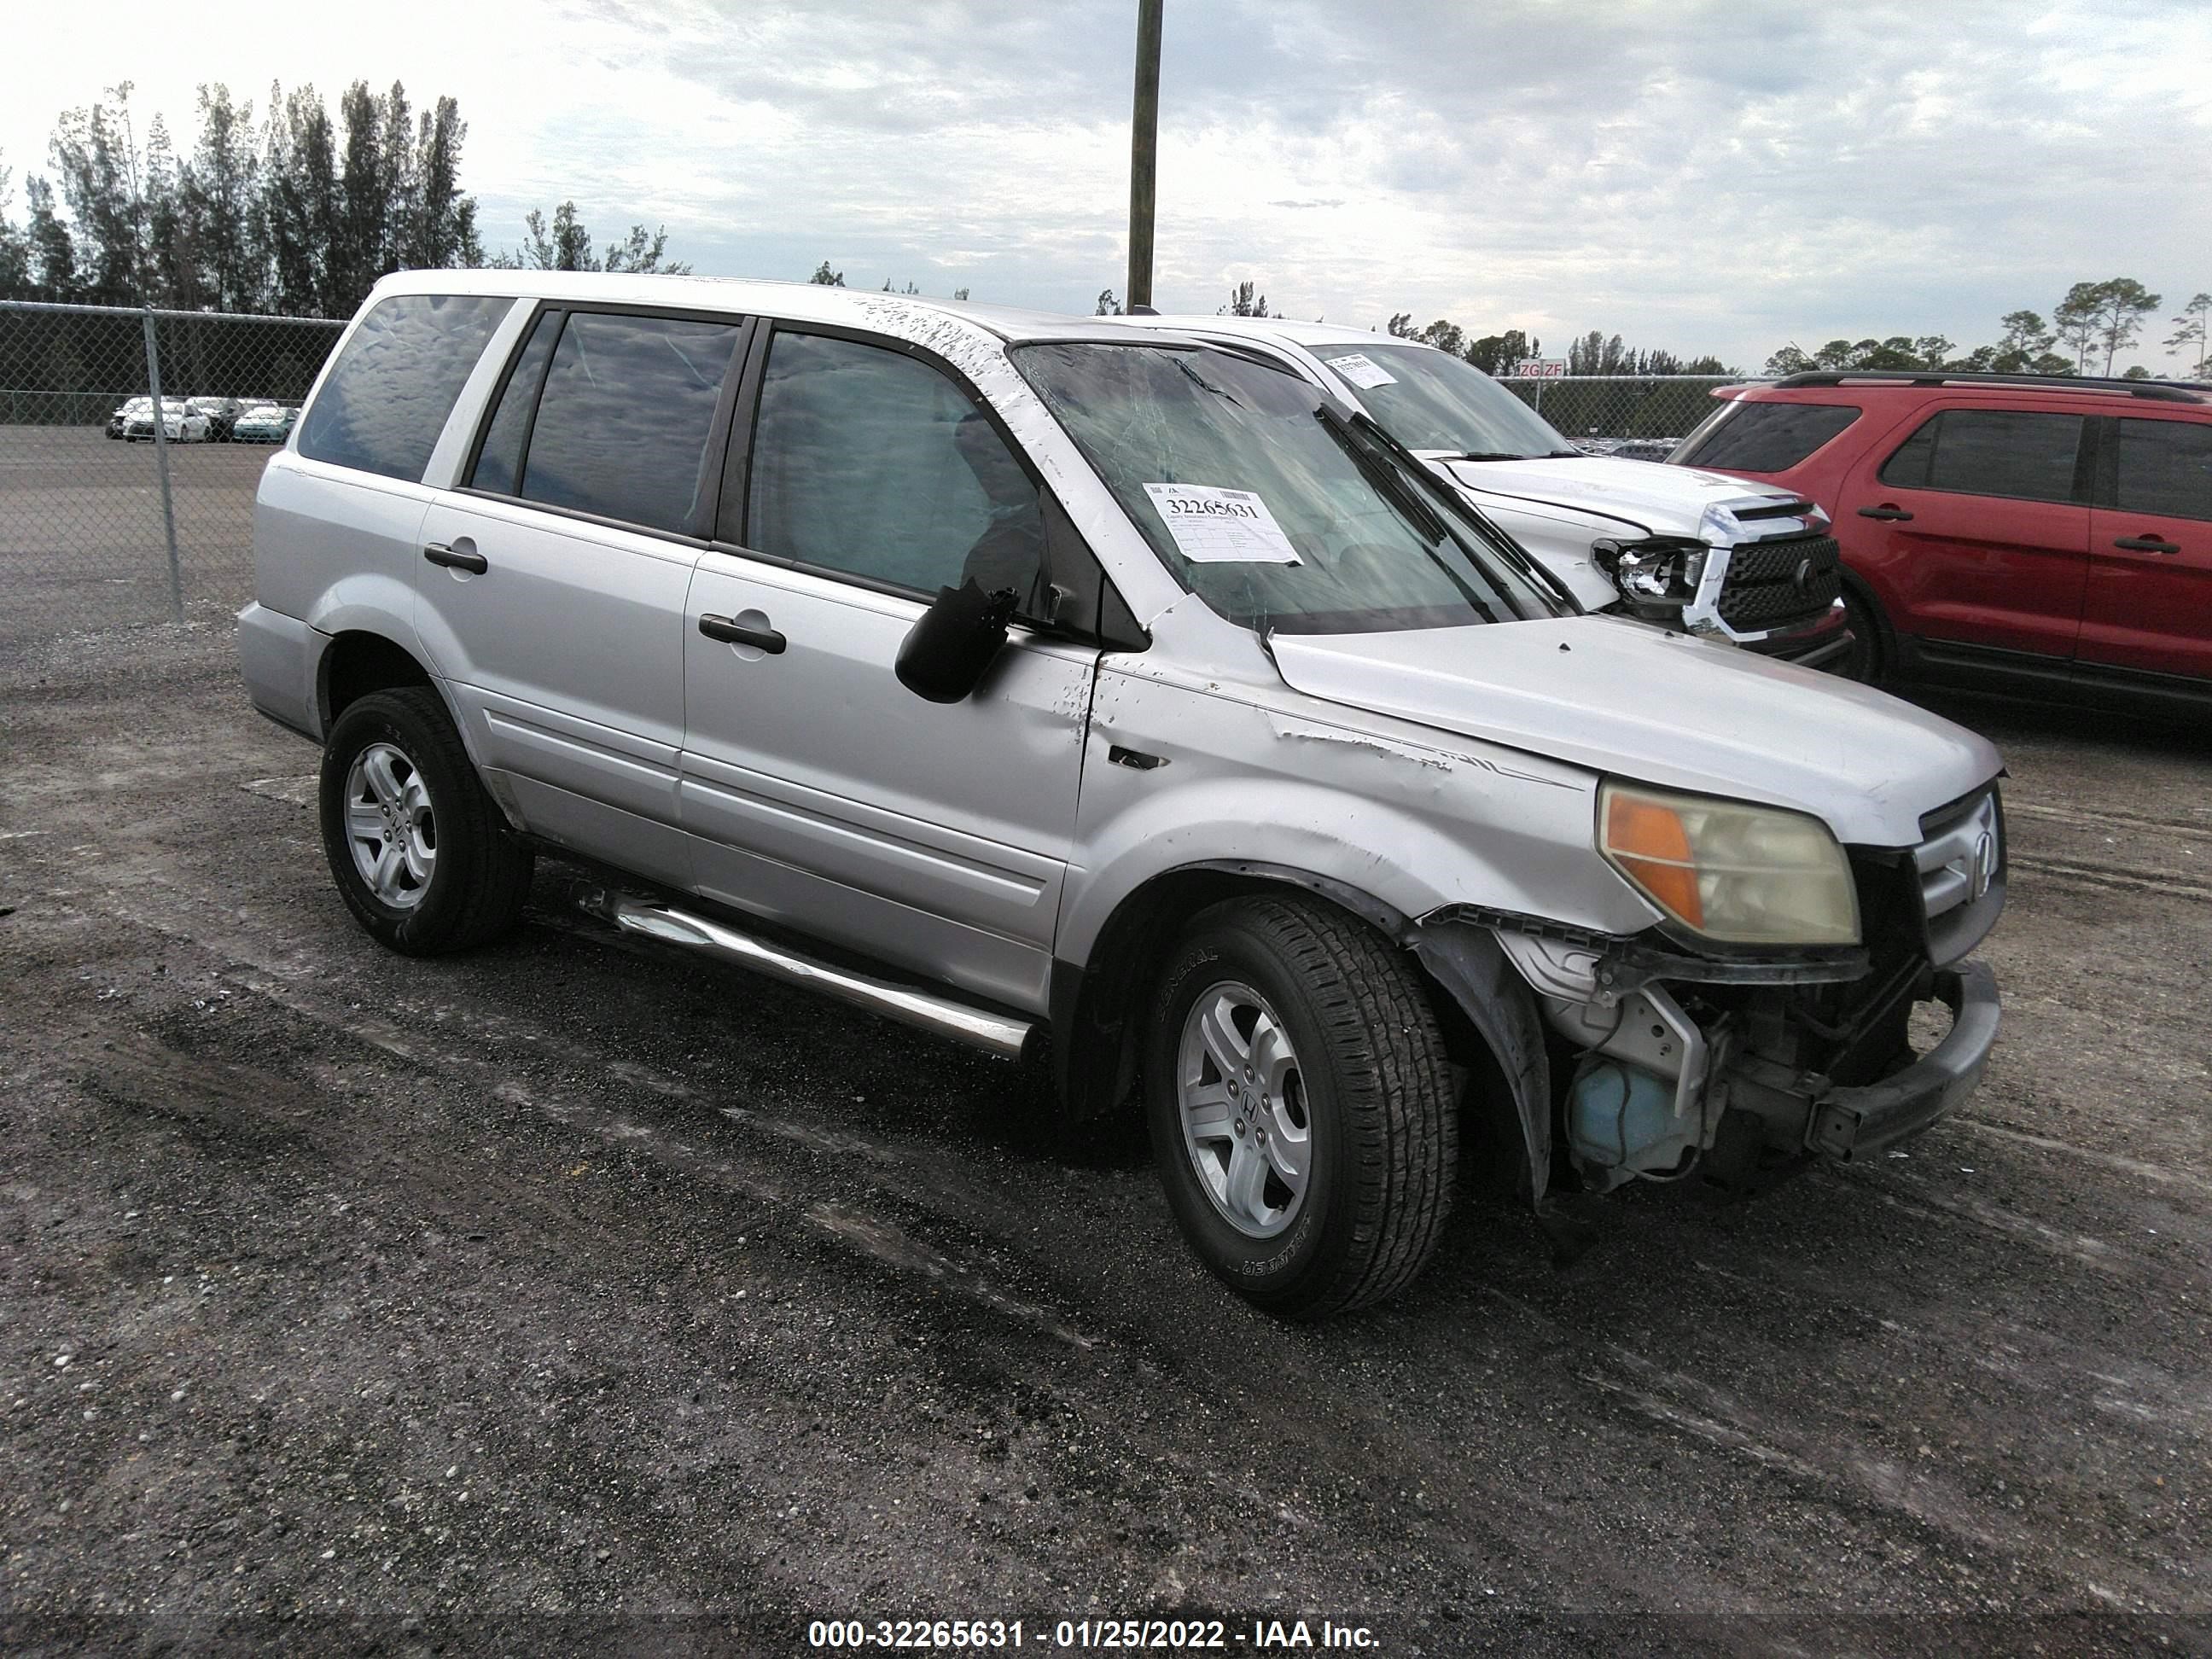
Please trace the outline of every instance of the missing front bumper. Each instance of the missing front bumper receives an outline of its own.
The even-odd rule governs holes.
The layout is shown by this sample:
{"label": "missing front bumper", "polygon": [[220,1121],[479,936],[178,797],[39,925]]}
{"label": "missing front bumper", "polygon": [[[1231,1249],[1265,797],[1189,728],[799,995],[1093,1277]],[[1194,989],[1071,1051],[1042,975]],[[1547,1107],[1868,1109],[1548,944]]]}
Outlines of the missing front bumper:
{"label": "missing front bumper", "polygon": [[1826,1087],[1814,1095],[1806,1139],[1808,1150],[1844,1162],[1919,1134],[1977,1087],[1995,1043],[2000,1021],[1998,990],[1993,972],[1984,963],[1970,962],[1934,975],[1934,996],[1952,1010],[1953,1027],[1936,1047],[1913,1064],[1878,1083],[1848,1088]]}

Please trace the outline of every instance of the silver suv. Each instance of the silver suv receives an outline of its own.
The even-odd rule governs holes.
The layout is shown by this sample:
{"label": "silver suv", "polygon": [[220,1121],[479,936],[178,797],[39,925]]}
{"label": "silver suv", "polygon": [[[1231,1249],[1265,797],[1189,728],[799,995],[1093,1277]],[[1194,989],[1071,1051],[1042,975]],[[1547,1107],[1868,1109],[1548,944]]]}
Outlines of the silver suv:
{"label": "silver suv", "polygon": [[[259,485],[254,603],[240,617],[244,677],[260,710],[322,744],[320,820],[335,882],[364,929],[397,951],[428,955],[483,943],[516,923],[539,850],[601,872],[587,903],[612,926],[818,989],[997,1054],[1047,1063],[1071,1121],[1142,1108],[1171,1210],[1207,1267],[1263,1307],[1314,1317],[1386,1296],[1419,1272],[1443,1228],[1461,1158],[1518,1186],[1563,1242],[1580,1236],[1556,1194],[1693,1173],[1744,1186],[1817,1157],[1858,1157],[1919,1130],[1976,1084],[1997,1024],[1994,980],[1967,956],[1996,919],[2005,881],[1997,754],[1978,737],[1874,691],[1635,620],[1593,614],[1382,429],[1303,377],[1196,340],[1067,319],[783,284],[489,271],[409,273],[379,283]],[[1948,1034],[1916,1054],[1907,1021],[1929,1001],[1948,1012]]]}

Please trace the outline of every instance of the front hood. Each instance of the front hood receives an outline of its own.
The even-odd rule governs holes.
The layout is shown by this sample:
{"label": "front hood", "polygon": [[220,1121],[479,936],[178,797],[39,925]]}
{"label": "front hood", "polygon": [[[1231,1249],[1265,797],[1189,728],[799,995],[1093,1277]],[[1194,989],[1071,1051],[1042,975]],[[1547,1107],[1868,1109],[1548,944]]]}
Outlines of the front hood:
{"label": "front hood", "polygon": [[1645,461],[1579,456],[1504,461],[1447,461],[1443,464],[1454,481],[1474,492],[1572,507],[1637,526],[1651,534],[1697,535],[1708,507],[1778,504],[1802,499],[1787,491],[1723,474]]}
{"label": "front hood", "polygon": [[1918,844],[1920,815],[1966,793],[1999,772],[2002,760],[1990,743],[1962,727],[1869,687],[1617,617],[1584,617],[1374,635],[1274,635],[1269,642],[1279,674],[1291,688],[1315,697],[1520,749],[1613,776],[1678,789],[1790,807],[1820,817],[1844,843],[1895,848]]}

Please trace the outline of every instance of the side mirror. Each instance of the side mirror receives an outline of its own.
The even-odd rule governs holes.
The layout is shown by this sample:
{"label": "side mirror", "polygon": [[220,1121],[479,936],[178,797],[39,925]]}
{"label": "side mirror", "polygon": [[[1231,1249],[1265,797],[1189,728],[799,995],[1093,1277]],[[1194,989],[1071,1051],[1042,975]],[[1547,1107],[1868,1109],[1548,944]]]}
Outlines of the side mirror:
{"label": "side mirror", "polygon": [[975,691],[1005,642],[1019,597],[1011,588],[986,592],[971,577],[959,588],[942,587],[936,599],[912,627],[901,647],[894,670],[906,689],[931,702],[948,704],[963,701]]}

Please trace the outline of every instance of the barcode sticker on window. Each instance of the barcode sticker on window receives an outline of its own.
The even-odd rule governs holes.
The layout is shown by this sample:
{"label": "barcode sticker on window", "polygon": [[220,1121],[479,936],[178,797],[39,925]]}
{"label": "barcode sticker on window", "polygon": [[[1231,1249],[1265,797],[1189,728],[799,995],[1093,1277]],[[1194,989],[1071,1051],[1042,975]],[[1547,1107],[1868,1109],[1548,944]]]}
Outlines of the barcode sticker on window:
{"label": "barcode sticker on window", "polygon": [[1237,562],[1299,563],[1299,556],[1262,500],[1254,492],[1217,487],[1176,483],[1146,483],[1144,489],[1169,529],[1183,556],[1194,562]]}
{"label": "barcode sticker on window", "polygon": [[1354,354],[1325,360],[1329,367],[1356,387],[1364,389],[1395,383],[1395,378],[1364,354]]}

